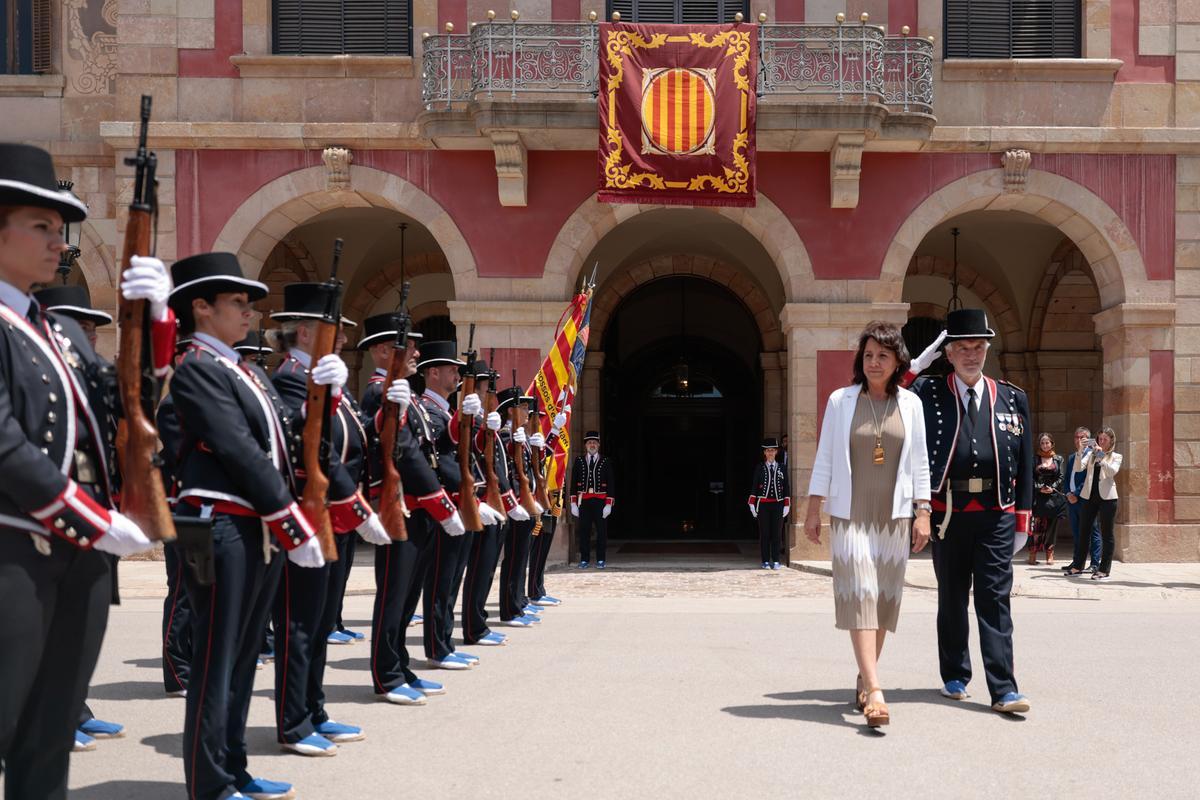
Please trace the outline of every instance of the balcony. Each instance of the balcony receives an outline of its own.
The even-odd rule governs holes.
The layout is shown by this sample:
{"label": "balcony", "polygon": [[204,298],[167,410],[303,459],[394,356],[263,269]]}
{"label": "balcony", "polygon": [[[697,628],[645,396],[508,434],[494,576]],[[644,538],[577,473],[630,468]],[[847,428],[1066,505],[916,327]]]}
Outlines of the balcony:
{"label": "balcony", "polygon": [[[501,131],[530,149],[588,149],[596,147],[599,31],[597,22],[534,23],[489,19],[464,34],[449,32],[423,38],[422,94],[425,110],[418,121],[423,133],[441,147],[474,147]],[[926,141],[936,122],[933,112],[933,43],[915,36],[888,36],[882,28],[868,24],[865,14],[860,24],[759,24],[757,147],[761,150],[831,150],[847,135],[863,143],[878,140],[878,146],[899,149]]]}

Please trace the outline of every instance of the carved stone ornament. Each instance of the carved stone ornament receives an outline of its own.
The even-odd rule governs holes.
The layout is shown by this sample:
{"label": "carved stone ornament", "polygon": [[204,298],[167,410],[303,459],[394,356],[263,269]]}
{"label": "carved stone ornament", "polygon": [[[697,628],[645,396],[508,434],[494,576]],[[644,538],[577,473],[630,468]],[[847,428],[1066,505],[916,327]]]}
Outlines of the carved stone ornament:
{"label": "carved stone ornament", "polygon": [[831,201],[831,208],[856,208],[859,201],[859,184],[861,172],[861,159],[865,141],[865,135],[861,133],[843,133],[838,135],[830,155]]}
{"label": "carved stone ornament", "polygon": [[499,200],[502,206],[513,207],[523,207],[527,205],[527,183],[528,165],[527,150],[517,131],[498,130],[491,132],[490,137],[492,141],[497,172]]}
{"label": "carved stone ornament", "polygon": [[324,148],[322,158],[327,170],[327,191],[347,191],[351,188],[350,165],[352,161],[352,153],[348,148],[333,146]]}
{"label": "carved stone ornament", "polygon": [[1026,185],[1028,174],[1031,164],[1031,155],[1029,151],[1020,149],[1009,149],[1004,152],[1001,158],[1004,171],[1004,193],[1025,193]]}

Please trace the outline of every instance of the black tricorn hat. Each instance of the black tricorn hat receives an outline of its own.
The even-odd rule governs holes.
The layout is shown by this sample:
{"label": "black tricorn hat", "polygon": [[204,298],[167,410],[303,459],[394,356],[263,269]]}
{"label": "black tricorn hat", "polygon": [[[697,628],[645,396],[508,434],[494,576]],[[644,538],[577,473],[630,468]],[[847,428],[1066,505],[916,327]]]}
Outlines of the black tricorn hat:
{"label": "black tricorn hat", "polygon": [[762,449],[767,449],[771,448],[775,449],[779,449],[779,440],[775,437],[765,437],[762,441]]}
{"label": "black tricorn hat", "polygon": [[113,317],[108,313],[95,309],[91,305],[86,288],[80,285],[71,285],[67,286],[52,286],[34,292],[32,296],[48,311],[55,312],[79,321],[91,321],[100,326],[113,323]]}
{"label": "black tricorn hat", "polygon": [[266,284],[244,277],[236,255],[226,252],[214,252],[195,255],[176,261],[171,267],[171,275],[174,286],[169,299],[169,304],[178,314],[182,308],[189,310],[192,299],[205,292],[226,293],[246,292],[252,302],[266,297],[268,290]]}
{"label": "black tricorn hat", "polygon": [[600,434],[596,431],[587,431],[584,436],[584,441],[585,443],[590,440],[600,441]]}
{"label": "black tricorn hat", "polygon": [[417,365],[418,370],[431,366],[448,365],[465,366],[465,362],[458,357],[457,342],[443,340],[423,343],[420,347],[421,359]]}
{"label": "black tricorn hat", "polygon": [[995,337],[995,331],[989,327],[985,311],[981,309],[959,309],[948,312],[946,320],[946,341],[981,338],[988,339]]}
{"label": "black tricorn hat", "polygon": [[[373,315],[365,319],[363,324],[364,328],[363,337],[355,347],[360,350],[364,350],[385,341],[394,341],[397,334],[397,327],[396,322],[397,312],[388,312],[386,313]],[[422,334],[410,330],[407,338],[419,341],[423,338]]]}
{"label": "black tricorn hat", "polygon": [[87,217],[87,206],[69,191],[59,189],[51,156],[47,151],[31,145],[12,143],[0,143],[0,206],[29,206],[52,209],[58,212],[65,222],[78,223]]}
{"label": "black tricorn hat", "polygon": [[[284,303],[283,310],[271,313],[271,318],[280,321],[298,321],[323,318],[328,300],[326,284],[313,282],[287,284],[284,288]],[[342,315],[341,320],[342,325],[348,327],[358,327],[356,323]]]}
{"label": "black tricorn hat", "polygon": [[527,395],[523,395],[519,387],[514,386],[501,390],[498,394],[499,403],[497,410],[501,411],[509,407],[518,402],[523,402],[527,403],[533,401],[533,398]]}
{"label": "black tricorn hat", "polygon": [[236,343],[233,349],[244,354],[256,354],[263,353],[270,354],[275,352],[273,348],[269,346],[267,342],[260,340],[258,331],[251,330],[244,339]]}
{"label": "black tricorn hat", "polygon": [[[483,379],[489,379],[490,367],[488,363],[485,359],[477,358],[474,363],[473,368],[473,373],[476,380]],[[461,370],[462,374],[466,374],[465,367]]]}

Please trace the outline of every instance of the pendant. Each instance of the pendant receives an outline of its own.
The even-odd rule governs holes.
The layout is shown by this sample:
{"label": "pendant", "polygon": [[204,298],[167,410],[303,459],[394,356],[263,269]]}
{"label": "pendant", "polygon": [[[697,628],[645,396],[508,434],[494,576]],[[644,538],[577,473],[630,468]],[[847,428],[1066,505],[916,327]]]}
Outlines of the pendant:
{"label": "pendant", "polygon": [[877,438],[876,444],[873,451],[873,464],[880,465],[884,464],[884,451],[881,440]]}

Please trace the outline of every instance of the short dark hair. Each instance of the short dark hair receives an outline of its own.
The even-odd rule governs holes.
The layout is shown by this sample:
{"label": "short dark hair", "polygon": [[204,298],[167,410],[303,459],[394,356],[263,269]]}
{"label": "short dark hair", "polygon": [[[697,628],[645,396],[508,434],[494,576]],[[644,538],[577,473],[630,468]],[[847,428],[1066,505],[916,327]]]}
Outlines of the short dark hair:
{"label": "short dark hair", "polygon": [[899,327],[894,324],[877,320],[868,323],[860,335],[853,368],[854,384],[866,387],[867,381],[863,368],[865,348],[869,340],[873,340],[896,355],[898,363],[896,371],[889,379],[887,387],[888,394],[895,394],[900,382],[909,369],[911,359]]}
{"label": "short dark hair", "polygon": [[16,207],[12,206],[0,205],[0,229],[7,225],[9,216]]}
{"label": "short dark hair", "polygon": [[179,334],[183,336],[189,336],[195,333],[196,324],[192,304],[195,300],[202,299],[211,305],[215,304],[218,292],[201,290],[190,298],[186,303],[180,303],[176,311],[176,317],[178,322]]}

